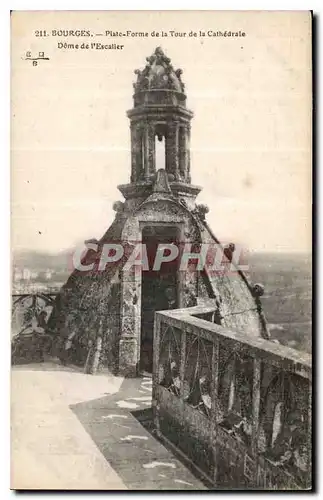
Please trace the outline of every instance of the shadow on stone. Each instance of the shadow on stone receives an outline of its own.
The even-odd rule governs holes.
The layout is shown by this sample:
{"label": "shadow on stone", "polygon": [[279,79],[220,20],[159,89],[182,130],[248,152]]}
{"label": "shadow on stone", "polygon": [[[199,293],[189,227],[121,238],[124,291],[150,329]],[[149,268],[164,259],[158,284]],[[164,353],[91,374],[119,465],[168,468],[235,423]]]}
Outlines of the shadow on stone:
{"label": "shadow on stone", "polygon": [[157,439],[153,427],[150,391],[143,395],[143,379],[125,379],[118,392],[98,399],[71,405],[71,409],[107,461],[120,477],[126,486],[131,490],[202,490],[207,489],[166,446]]}
{"label": "shadow on stone", "polygon": [[151,407],[145,409],[132,412],[132,414],[145,429],[157,440],[184,465],[183,466],[190,470],[193,475],[204,484],[207,489],[213,489],[211,483],[206,480],[194,467],[189,460],[184,458],[182,454],[178,452],[165,441],[159,438],[156,432],[153,420],[153,411]]}

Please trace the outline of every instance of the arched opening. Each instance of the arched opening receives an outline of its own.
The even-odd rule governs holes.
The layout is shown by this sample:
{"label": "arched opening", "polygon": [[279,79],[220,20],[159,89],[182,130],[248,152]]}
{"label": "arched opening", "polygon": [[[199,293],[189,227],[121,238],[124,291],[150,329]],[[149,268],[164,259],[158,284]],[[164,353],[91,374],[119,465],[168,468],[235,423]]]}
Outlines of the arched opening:
{"label": "arched opening", "polygon": [[155,139],[155,144],[156,164],[156,172],[160,169],[166,169],[166,152],[165,139],[164,135],[162,135],[156,134]]}
{"label": "arched opening", "polygon": [[148,262],[148,269],[142,271],[141,304],[141,336],[140,371],[152,372],[153,352],[153,344],[154,316],[156,311],[171,309],[176,309],[178,306],[178,273],[179,259],[175,259],[171,261],[162,263],[154,269],[155,261],[159,246],[163,244],[172,244],[178,247],[180,234],[178,227],[174,225],[162,224],[152,224],[144,227],[142,231],[142,242],[145,246],[147,252]]}

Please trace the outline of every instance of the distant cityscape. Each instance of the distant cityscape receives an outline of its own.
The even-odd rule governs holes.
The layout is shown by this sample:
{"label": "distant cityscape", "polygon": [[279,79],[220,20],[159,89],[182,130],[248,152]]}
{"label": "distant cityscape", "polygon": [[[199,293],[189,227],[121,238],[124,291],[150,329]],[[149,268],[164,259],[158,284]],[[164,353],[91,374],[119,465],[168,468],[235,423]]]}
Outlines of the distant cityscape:
{"label": "distant cityscape", "polygon": [[[265,285],[265,293],[262,299],[263,306],[272,338],[277,339],[284,344],[304,351],[311,352],[312,308],[312,284],[311,255],[283,254],[267,254],[255,253],[250,256],[250,267],[249,278],[254,283],[259,282]],[[38,292],[57,293],[68,278],[71,273],[68,264],[71,251],[62,252],[54,255],[25,251],[14,255],[12,270],[12,295]]]}
{"label": "distant cityscape", "polygon": [[14,268],[13,271],[13,279],[14,283],[21,282],[21,281],[28,282],[35,280],[42,281],[48,281],[52,279],[55,273],[56,272],[52,269],[47,269],[43,271],[41,271],[30,269],[24,269]]}
{"label": "distant cityscape", "polygon": [[68,258],[71,251],[66,251],[55,254],[51,254],[29,251],[24,251],[13,253],[12,266],[12,292],[16,293],[40,291],[59,289],[66,281],[71,272],[68,268]]}
{"label": "distant cityscape", "polygon": [[17,294],[26,292],[45,291],[58,291],[66,281],[70,273],[71,272],[49,268],[41,270],[33,268],[24,268],[14,267],[12,271],[12,293]]}

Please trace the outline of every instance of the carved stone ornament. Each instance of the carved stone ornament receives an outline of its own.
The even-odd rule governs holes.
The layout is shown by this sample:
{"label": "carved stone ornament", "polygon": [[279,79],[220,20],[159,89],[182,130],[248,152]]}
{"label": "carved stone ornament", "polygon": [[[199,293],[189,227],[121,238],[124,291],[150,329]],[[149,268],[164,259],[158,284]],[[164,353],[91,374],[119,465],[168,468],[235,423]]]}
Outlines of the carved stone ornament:
{"label": "carved stone ornament", "polygon": [[123,211],[124,207],[124,203],[120,201],[117,201],[113,203],[113,210],[118,213]]}
{"label": "carved stone ornament", "polygon": [[174,70],[170,59],[164,53],[161,47],[157,47],[152,55],[146,58],[147,64],[143,70],[136,69],[134,72],[137,76],[137,80],[134,86],[134,91],[138,92],[146,90],[156,90],[160,89],[165,90],[172,90],[184,93],[184,84],[181,79],[182,70],[180,69]]}
{"label": "carved stone ornament", "polygon": [[203,204],[198,204],[193,212],[193,214],[197,216],[201,221],[205,221],[206,217],[206,215],[209,211],[209,207],[207,205]]}
{"label": "carved stone ornament", "polygon": [[263,295],[264,293],[264,286],[262,284],[258,283],[253,286],[252,291],[254,297],[259,297]]}

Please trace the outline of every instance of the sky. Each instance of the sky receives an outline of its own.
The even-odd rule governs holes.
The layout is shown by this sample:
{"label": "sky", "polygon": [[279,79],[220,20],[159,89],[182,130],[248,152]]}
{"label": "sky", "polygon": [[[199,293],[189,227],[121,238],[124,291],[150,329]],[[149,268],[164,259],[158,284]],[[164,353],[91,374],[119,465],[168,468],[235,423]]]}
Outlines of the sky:
{"label": "sky", "polygon": [[[12,251],[27,249],[56,253],[90,238],[100,238],[114,219],[113,202],[123,198],[116,185],[128,182],[130,177],[130,130],[126,111],[132,107],[132,84],[135,80],[134,69],[144,67],[146,58],[160,44],[176,68],[182,68],[187,97],[187,105],[193,112],[191,144],[191,165],[192,183],[203,186],[197,201],[209,205],[208,222],[219,239],[243,245],[252,251],[307,252],[311,247],[311,48],[309,14],[298,12],[110,12],[55,12],[15,12],[12,17],[11,138],[11,207]],[[244,30],[246,37],[132,37],[127,38],[95,37],[95,41],[124,44],[123,51],[59,49],[58,42],[91,43],[94,39],[51,36],[54,29],[90,30],[96,33],[112,30],[183,32],[195,31]],[[50,59],[35,66],[24,59],[27,49],[35,55],[42,50]],[[49,33],[48,37],[36,37],[34,31],[41,28]]]}

